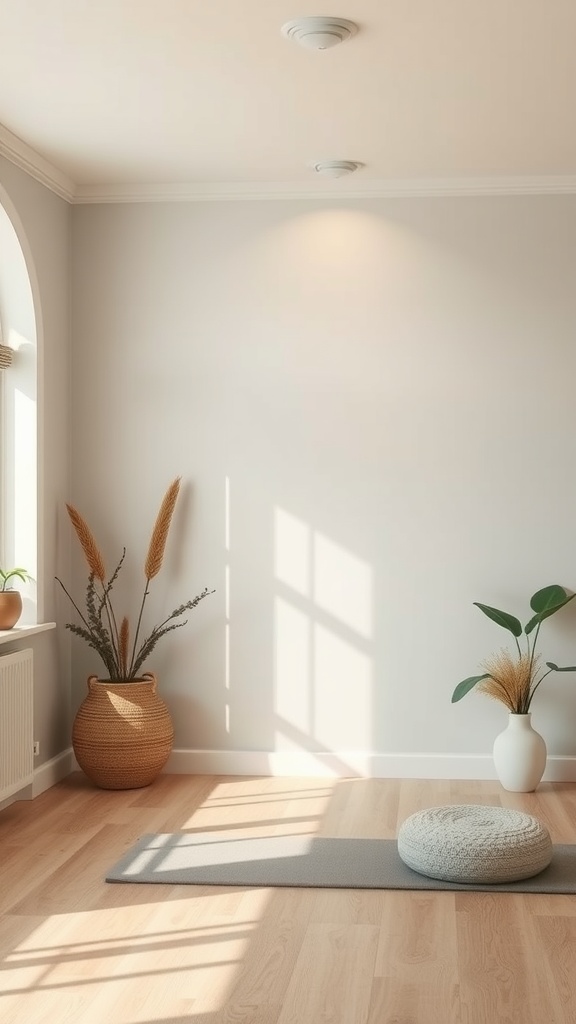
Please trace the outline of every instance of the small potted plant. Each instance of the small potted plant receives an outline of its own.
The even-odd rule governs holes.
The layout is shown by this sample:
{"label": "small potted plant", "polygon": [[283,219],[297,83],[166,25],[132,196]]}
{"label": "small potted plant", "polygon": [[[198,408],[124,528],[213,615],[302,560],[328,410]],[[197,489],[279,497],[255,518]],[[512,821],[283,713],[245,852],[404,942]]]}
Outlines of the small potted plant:
{"label": "small potted plant", "polygon": [[[520,792],[534,791],[541,779],[545,769],[547,754],[545,741],[531,726],[531,706],[535,693],[545,678],[553,672],[575,672],[576,666],[561,667],[550,661],[545,662],[547,671],[543,670],[536,648],[542,622],[568,604],[576,595],[557,585],[550,585],[536,592],[529,601],[533,614],[524,627],[516,617],[499,609],[477,602],[473,602],[486,616],[513,635],[516,647],[513,652],[504,649],[484,661],[482,674],[468,677],[457,685],[451,698],[454,704],[475,688],[505,705],[509,712],[508,728],[496,738],[494,745],[494,760],[498,776],[505,789]],[[520,646],[519,639],[525,637],[525,650]]]}
{"label": "small potted plant", "polygon": [[179,477],[168,488],[155,521],[144,565],[144,583],[133,638],[128,616],[118,617],[112,602],[112,591],[123,564],[126,553],[125,547],[113,572],[108,577],[102,554],[86,521],[71,504],[66,507],[89,569],[84,611],[74,600],[61,580],[55,578],[79,615],[79,623],[66,623],[66,628],[86,642],[96,653],[105,667],[104,678],[89,676],[88,692],[76,715],[73,726],[72,743],[77,761],[88,777],[103,789],[128,789],[149,785],[165,765],[172,748],[174,730],[168,709],[157,693],[157,681],[154,673],[142,670],[161,638],[187,622],[178,620],[211,592],[206,588],[196,597],[177,607],[157,625],[141,636],[145,610],[151,582],[160,573],[166,543],[180,487]]}
{"label": "small potted plant", "polygon": [[9,586],[9,582],[15,578],[19,579],[23,582],[28,582],[31,578],[29,574],[24,568],[15,568],[7,570],[0,569],[0,630],[7,630],[13,628],[18,621],[22,613],[22,598],[20,592]]}

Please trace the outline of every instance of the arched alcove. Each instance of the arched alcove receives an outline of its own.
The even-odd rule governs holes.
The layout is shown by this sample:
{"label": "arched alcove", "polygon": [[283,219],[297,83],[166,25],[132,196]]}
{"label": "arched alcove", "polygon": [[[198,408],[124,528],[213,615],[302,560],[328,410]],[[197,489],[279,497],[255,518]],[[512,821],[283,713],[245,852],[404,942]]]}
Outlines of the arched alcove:
{"label": "arched alcove", "polygon": [[38,345],[37,316],[29,263],[24,253],[26,242],[8,199],[0,189],[0,322],[3,344],[11,348],[14,352],[11,366],[0,371],[0,563],[3,568],[24,567],[35,581],[18,587],[22,590],[24,607],[21,624],[31,624],[38,621],[37,594],[38,560],[38,465],[37,442],[38,407]]}

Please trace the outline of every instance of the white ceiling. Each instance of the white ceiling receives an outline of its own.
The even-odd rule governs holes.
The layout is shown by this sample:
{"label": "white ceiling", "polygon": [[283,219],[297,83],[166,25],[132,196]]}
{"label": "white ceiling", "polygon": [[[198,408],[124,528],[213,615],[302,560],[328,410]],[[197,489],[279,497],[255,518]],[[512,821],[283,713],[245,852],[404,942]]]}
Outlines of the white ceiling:
{"label": "white ceiling", "polygon": [[[384,181],[545,178],[576,175],[576,2],[570,0],[266,0],[0,0],[0,124],[11,133],[30,147],[87,195],[97,185],[103,194],[115,187],[228,185],[262,189],[282,183],[297,188],[313,180],[312,163],[331,158],[359,161],[365,166],[352,176],[356,190]],[[352,19],[360,25],[356,37],[323,53],[304,49],[280,35],[283,23],[299,16],[324,14]]]}

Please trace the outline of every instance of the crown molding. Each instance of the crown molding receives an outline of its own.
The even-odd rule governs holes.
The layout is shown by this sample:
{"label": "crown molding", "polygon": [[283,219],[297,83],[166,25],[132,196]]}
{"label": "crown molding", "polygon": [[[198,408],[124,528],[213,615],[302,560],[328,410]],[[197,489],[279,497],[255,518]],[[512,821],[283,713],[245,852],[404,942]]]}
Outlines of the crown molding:
{"label": "crown molding", "polygon": [[72,202],[75,194],[75,184],[69,177],[43,157],[25,142],[11,132],[4,126],[0,124],[0,154],[24,171],[34,179],[68,202]]}
{"label": "crown molding", "polygon": [[129,203],[262,200],[307,200],[378,199],[493,196],[540,196],[576,194],[576,175],[391,179],[345,179],[304,182],[220,182],[76,185],[66,174],[43,157],[0,123],[0,154],[70,204]]}
{"label": "crown molding", "polygon": [[264,183],[260,182],[208,183],[92,185],[77,185],[72,202],[76,204],[117,203],[187,202],[200,201],[359,199],[478,196],[565,195],[576,194],[576,175],[565,176],[515,177],[488,177],[439,179],[391,179],[356,181],[344,180],[308,183]]}

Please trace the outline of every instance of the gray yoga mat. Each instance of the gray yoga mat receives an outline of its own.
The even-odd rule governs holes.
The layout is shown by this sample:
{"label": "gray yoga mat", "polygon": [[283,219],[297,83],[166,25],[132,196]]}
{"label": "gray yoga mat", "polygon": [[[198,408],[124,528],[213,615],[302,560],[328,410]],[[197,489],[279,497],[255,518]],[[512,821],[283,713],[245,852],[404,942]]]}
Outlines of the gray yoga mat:
{"label": "gray yoga mat", "polygon": [[106,875],[107,882],[183,884],[255,887],[308,887],[519,892],[570,894],[576,892],[576,845],[555,845],[552,862],[545,870],[532,878],[517,882],[490,885],[444,882],[421,875],[408,868],[399,857],[395,840],[306,836],[275,836],[263,838],[223,838],[221,832],[207,833],[176,833],[143,835]]}

